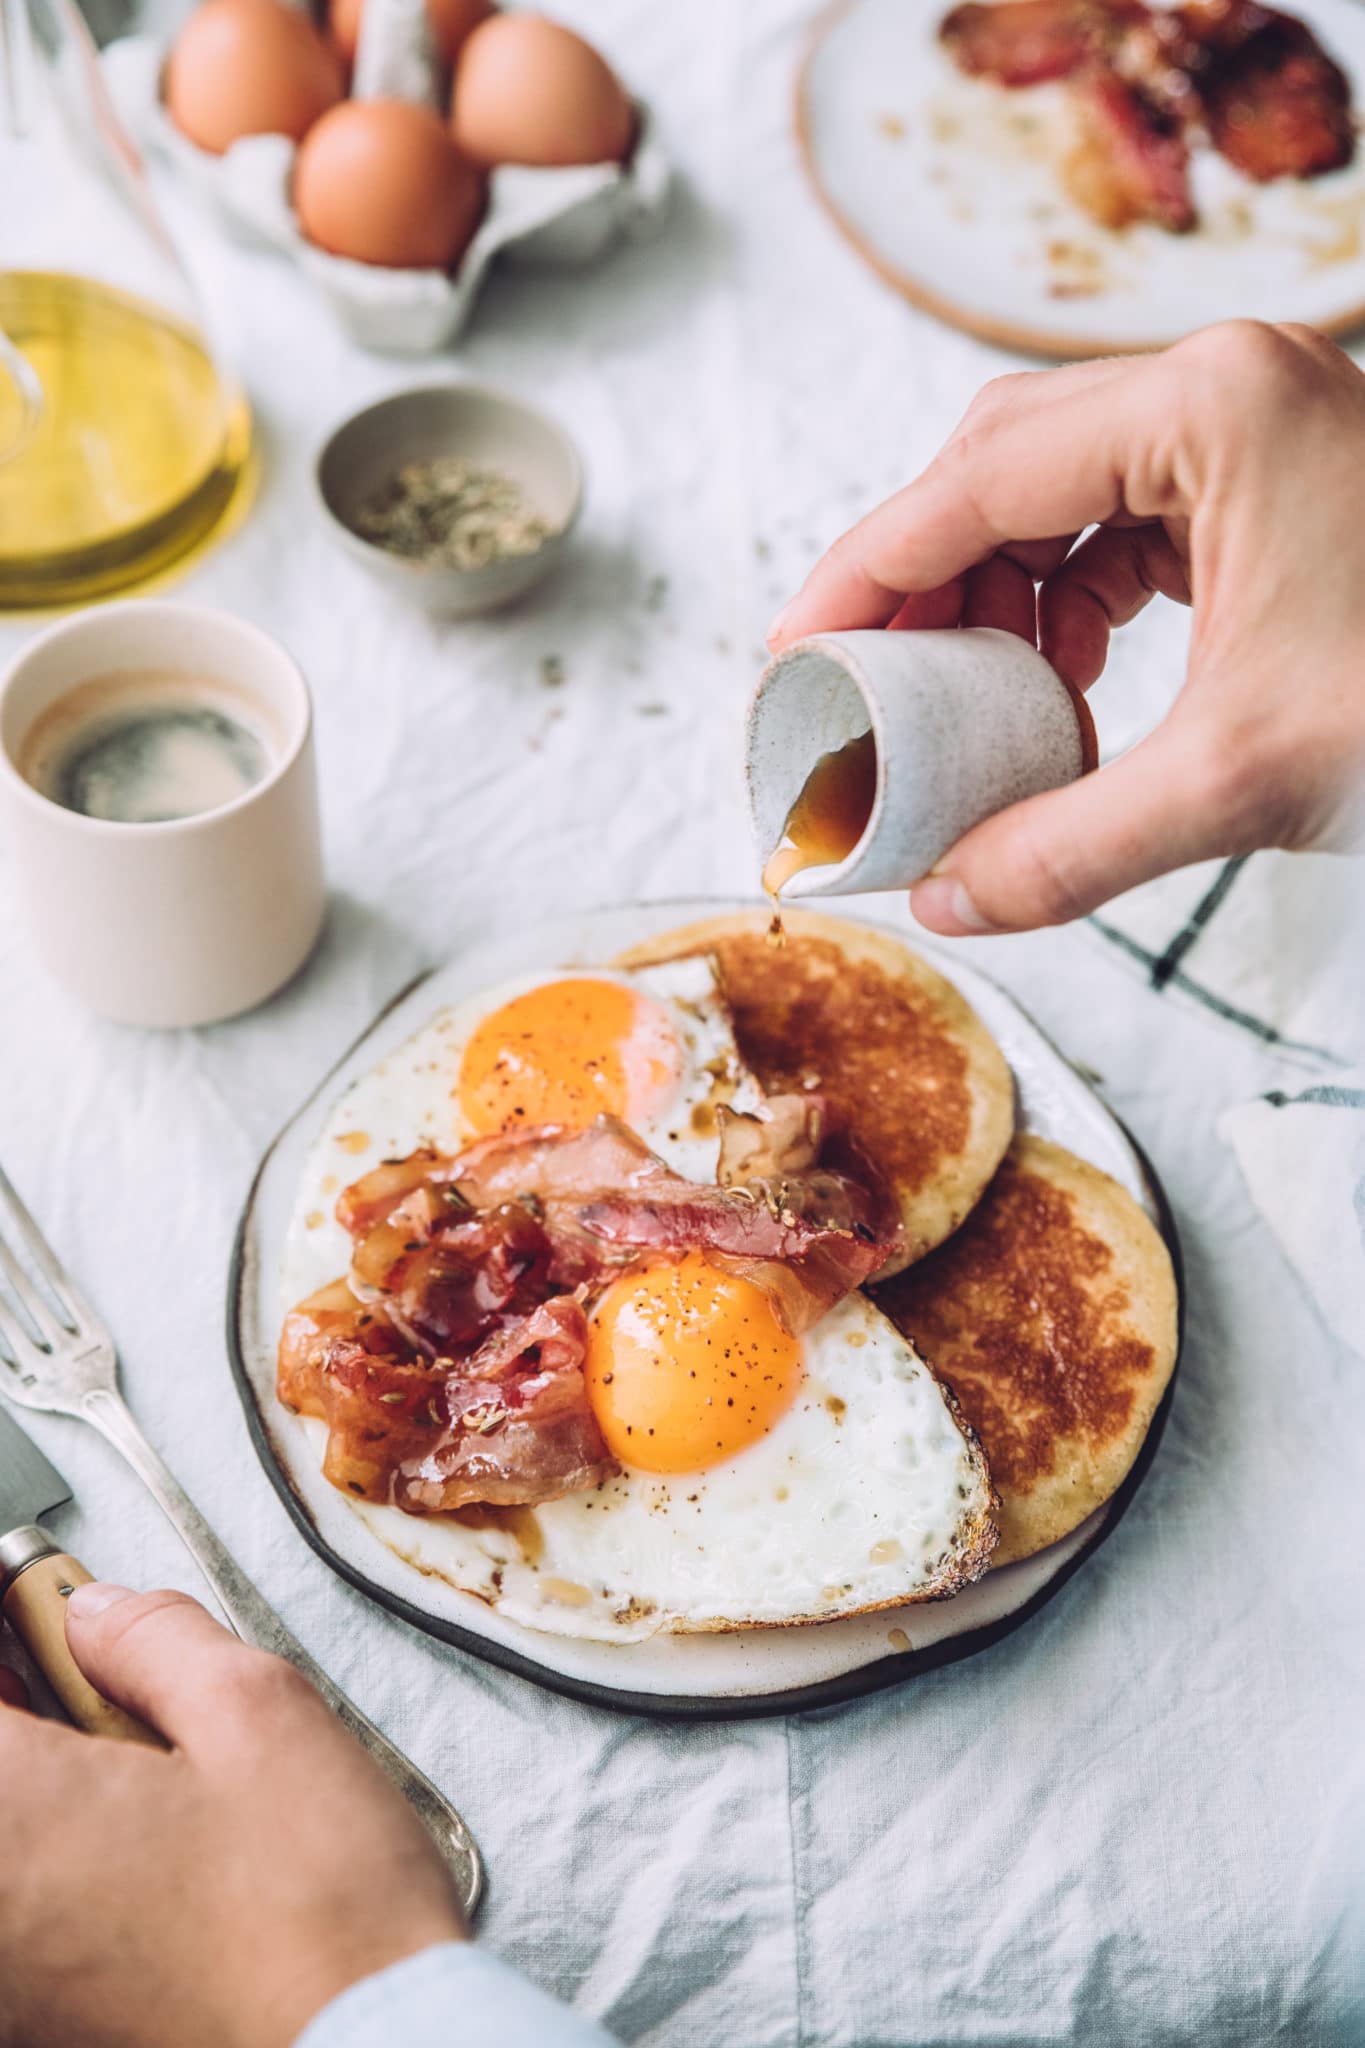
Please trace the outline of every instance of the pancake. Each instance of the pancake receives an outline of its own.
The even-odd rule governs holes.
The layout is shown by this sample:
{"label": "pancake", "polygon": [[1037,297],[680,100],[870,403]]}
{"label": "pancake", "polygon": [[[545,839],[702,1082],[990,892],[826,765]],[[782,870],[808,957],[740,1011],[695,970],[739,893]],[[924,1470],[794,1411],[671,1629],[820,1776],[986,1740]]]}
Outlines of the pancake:
{"label": "pancake", "polygon": [[905,1249],[882,1269],[889,1275],[922,1258],[954,1233],[981,1197],[1009,1145],[1014,1126],[1014,1079],[995,1041],[956,988],[907,946],[866,926],[810,912],[783,910],[786,943],[777,947],[769,941],[770,914],[757,912],[719,916],[667,932],[623,955],[621,965],[636,965],[701,952],[714,954],[731,1010],[739,1052],[767,1091],[819,1089],[895,1199],[905,1232]]}
{"label": "pancake", "polygon": [[1174,1367],[1177,1347],[1177,1296],[1171,1259],[1162,1237],[1131,1196],[1106,1174],[1062,1148],[1034,1136],[1020,1134],[979,1206],[954,1238],[916,1268],[875,1289],[873,1298],[954,1392],[984,1447],[1001,1503],[997,1565],[1027,1557],[1067,1535],[1113,1494],[1131,1467]]}

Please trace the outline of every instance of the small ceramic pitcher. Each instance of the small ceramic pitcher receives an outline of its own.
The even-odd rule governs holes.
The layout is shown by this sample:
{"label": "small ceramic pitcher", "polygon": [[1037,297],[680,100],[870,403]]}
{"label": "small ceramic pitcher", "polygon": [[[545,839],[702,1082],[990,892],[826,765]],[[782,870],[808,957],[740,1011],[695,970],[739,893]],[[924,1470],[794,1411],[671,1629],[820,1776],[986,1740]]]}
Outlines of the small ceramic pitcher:
{"label": "small ceramic pitcher", "polygon": [[991,628],[913,631],[865,630],[809,637],[779,654],[764,672],[749,711],[746,748],[747,778],[755,832],[764,860],[782,843],[788,818],[817,761],[871,730],[876,750],[875,793],[863,833],[844,860],[802,868],[783,886],[789,899],[907,888],[927,874],[964,833],[991,815],[1025,798],[1066,785],[1097,764],[1095,732],[1087,707],[1034,648],[1016,636]]}

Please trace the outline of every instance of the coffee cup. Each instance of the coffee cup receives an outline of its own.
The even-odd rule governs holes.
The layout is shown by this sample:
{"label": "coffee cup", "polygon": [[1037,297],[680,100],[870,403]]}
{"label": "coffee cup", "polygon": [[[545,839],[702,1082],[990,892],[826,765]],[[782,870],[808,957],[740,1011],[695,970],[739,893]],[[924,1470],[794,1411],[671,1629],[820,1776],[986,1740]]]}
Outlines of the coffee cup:
{"label": "coffee cup", "polygon": [[[291,656],[263,630],[223,612],[171,603],[136,601],[84,610],[30,640],[0,679],[0,819],[37,950],[53,977],[100,1015],[144,1027],[210,1024],[261,1004],[298,970],[317,941],[325,908],[310,698],[303,675]],[[126,805],[133,760],[144,792],[180,791],[183,808]],[[114,792],[98,815],[92,791]]]}

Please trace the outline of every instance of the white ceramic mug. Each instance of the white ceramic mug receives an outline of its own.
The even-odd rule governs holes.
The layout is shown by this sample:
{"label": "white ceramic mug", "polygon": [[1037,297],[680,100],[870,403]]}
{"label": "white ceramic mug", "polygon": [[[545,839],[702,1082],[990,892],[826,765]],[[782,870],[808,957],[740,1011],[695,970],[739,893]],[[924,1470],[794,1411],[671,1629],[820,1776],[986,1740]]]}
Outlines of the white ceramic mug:
{"label": "white ceramic mug", "polygon": [[750,708],[746,741],[746,767],[753,823],[762,859],[780,845],[788,816],[818,759],[871,729],[876,747],[875,797],[865,830],[845,860],[801,869],[784,887],[783,897],[796,898],[907,888],[923,877],[965,832],[1006,806],[1073,781],[1097,762],[1094,728],[1084,699],[1073,694],[1036,650],[1014,634],[981,628],[934,631],[857,630],[811,637],[784,651],[765,669]]}
{"label": "white ceramic mug", "polygon": [[[285,650],[261,630],[226,613],[171,603],[136,601],[88,609],[54,625],[29,642],[0,679],[0,802],[11,861],[40,955],[54,976],[95,1011],[122,1022],[161,1028],[208,1024],[251,1008],[275,992],[303,964],[319,934],[325,907],[310,700],[303,674]],[[175,671],[221,684],[246,703],[268,759],[265,775],[227,804],[183,818],[151,823],[111,822],[62,807],[27,781],[19,766],[37,720],[76,686],[115,672],[138,669]]]}

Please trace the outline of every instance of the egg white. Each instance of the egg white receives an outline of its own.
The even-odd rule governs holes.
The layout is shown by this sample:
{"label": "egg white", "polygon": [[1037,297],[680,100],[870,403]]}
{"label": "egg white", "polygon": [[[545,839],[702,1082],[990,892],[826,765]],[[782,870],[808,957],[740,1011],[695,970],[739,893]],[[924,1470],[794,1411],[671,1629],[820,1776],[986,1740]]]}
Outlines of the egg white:
{"label": "egg white", "polygon": [[682,1061],[676,1089],[647,1116],[637,1118],[631,1127],[670,1168],[689,1179],[705,1183],[716,1179],[719,1145],[714,1110],[722,1102],[744,1111],[758,1107],[763,1094],[738,1053],[728,1009],[711,958],[698,956],[635,970],[576,968],[527,976],[443,1009],[379,1065],[356,1081],[334,1105],[306,1160],[286,1244],[282,1311],[344,1272],[350,1263],[351,1239],[334,1218],[337,1193],[386,1158],[402,1157],[424,1144],[453,1153],[477,1137],[462,1118],[456,1094],[464,1048],[483,1019],[519,995],[558,980],[588,978],[632,987],[661,1005],[674,1028]]}
{"label": "egg white", "polygon": [[[479,1597],[513,1621],[547,1633],[627,1644],[656,1635],[831,1619],[869,1607],[932,1597],[945,1562],[991,1499],[983,1463],[961,1431],[926,1364],[866,1297],[855,1293],[837,1306],[803,1339],[805,1372],[795,1400],[766,1437],[724,1463],[694,1474],[658,1475],[628,1468],[599,1488],[512,1514],[507,1524],[472,1527],[451,1516],[417,1518],[357,1500],[347,1503],[386,1546],[419,1569]],[[326,1432],[313,1421],[306,1424],[320,1459]]]}

